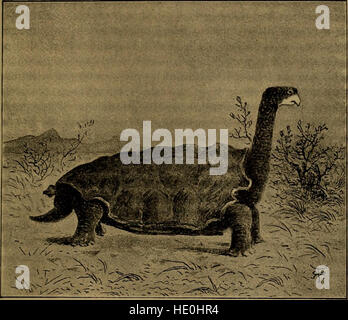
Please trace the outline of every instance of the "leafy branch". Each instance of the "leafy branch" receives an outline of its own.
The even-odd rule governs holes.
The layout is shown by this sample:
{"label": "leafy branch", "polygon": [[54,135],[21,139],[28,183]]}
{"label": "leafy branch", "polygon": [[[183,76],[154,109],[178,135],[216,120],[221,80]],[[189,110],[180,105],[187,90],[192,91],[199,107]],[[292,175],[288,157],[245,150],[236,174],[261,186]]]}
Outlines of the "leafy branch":
{"label": "leafy branch", "polygon": [[248,106],[247,102],[243,102],[240,96],[237,96],[236,99],[237,103],[235,103],[236,109],[237,107],[237,112],[231,112],[229,115],[232,119],[233,120],[237,123],[238,127],[234,128],[234,132],[229,136],[235,139],[242,139],[246,140],[246,144],[250,144],[252,142],[252,138],[249,131],[252,124],[252,120],[250,118],[250,111],[248,110]]}
{"label": "leafy branch", "polygon": [[66,165],[66,161],[75,161],[76,159],[76,153],[78,149],[84,140],[88,135],[88,133],[90,129],[94,124],[94,120],[90,120],[80,124],[82,123],[77,123],[78,127],[78,131],[76,139],[75,139],[71,142],[69,146],[64,149],[61,156],[60,163],[61,168],[64,168]]}

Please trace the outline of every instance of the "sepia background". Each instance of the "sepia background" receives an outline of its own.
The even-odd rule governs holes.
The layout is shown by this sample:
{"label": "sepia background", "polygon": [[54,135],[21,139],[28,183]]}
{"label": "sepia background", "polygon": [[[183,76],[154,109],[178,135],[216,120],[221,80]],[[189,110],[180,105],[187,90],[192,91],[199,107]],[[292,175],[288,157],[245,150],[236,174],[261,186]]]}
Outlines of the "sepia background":
{"label": "sepia background", "polygon": [[300,110],[284,110],[277,116],[281,119],[314,119],[325,122],[336,131],[331,131],[332,138],[344,141],[345,133],[345,19],[345,4],[341,2],[330,2],[331,30],[318,30],[315,25],[317,3],[246,2],[234,3],[149,3],[30,3],[30,30],[17,30],[15,26],[15,8],[18,4],[4,3],[4,141],[28,134],[36,135],[54,127],[62,137],[72,137],[77,121],[92,119],[96,121],[92,141],[104,140],[105,136],[119,136],[121,130],[128,128],[141,128],[143,120],[151,120],[154,128],[230,128],[231,124],[227,116],[237,94],[245,99],[255,115],[263,89],[275,85],[290,85],[299,88],[303,106]]}
{"label": "sepia background", "polygon": [[[15,9],[20,3],[3,3],[3,28],[2,215],[1,295],[8,297],[104,297],[113,298],[142,297],[307,298],[346,298],[346,172],[345,153],[346,131],[345,71],[346,55],[346,2],[242,2],[79,2],[26,3],[30,9],[30,30],[17,30]],[[151,120],[153,130],[157,128],[228,129],[232,132],[237,122],[228,114],[238,112],[236,106],[237,96],[248,103],[252,123],[248,129],[252,135],[262,93],[268,86],[296,86],[302,101],[301,108],[281,108],[278,113],[274,134],[272,156],[276,155],[282,136],[280,130],[290,125],[293,131],[293,150],[297,151],[296,139],[305,139],[295,127],[301,119],[304,127],[308,121],[311,135],[323,122],[328,126],[318,134],[324,137],[314,151],[324,169],[333,162],[333,169],[316,185],[317,189],[305,190],[284,157],[277,164],[272,157],[270,175],[262,200],[259,204],[263,242],[255,246],[250,256],[234,258],[223,254],[230,245],[231,234],[227,231],[221,236],[204,237],[138,235],[107,226],[106,236],[98,238],[93,246],[83,247],[64,246],[48,240],[74,234],[77,220],[74,214],[55,224],[40,224],[28,219],[51,210],[54,202],[41,192],[71,169],[101,156],[120,152],[119,134],[126,128],[141,129],[143,120]],[[31,290],[18,290],[15,286],[15,267],[26,264],[31,270]],[[330,30],[318,30],[315,25],[316,7],[324,4],[330,8]],[[330,290],[319,290],[315,287],[316,269],[320,264],[330,267]],[[246,147],[249,141],[230,138],[230,145]],[[340,153],[325,154],[322,150]],[[312,170],[315,179],[318,171]]]}

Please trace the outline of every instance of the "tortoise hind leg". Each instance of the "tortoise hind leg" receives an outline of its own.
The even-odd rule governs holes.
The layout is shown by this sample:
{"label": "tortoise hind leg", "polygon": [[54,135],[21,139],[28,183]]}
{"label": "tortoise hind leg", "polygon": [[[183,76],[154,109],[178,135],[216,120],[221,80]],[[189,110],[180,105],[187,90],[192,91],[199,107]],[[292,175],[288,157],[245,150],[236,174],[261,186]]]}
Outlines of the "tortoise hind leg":
{"label": "tortoise hind leg", "polygon": [[104,212],[104,206],[100,201],[96,200],[92,200],[88,201],[82,201],[75,209],[76,214],[78,219],[78,223],[77,228],[74,234],[71,238],[66,239],[65,243],[75,246],[78,245],[83,246],[87,246],[91,244],[94,244],[96,231],[100,233],[102,229],[100,223],[102,217]]}
{"label": "tortoise hind leg", "polygon": [[251,247],[251,233],[252,215],[252,211],[247,205],[236,203],[226,208],[225,215],[226,220],[227,220],[232,232],[231,239],[231,245],[226,254],[236,257],[240,254],[246,256],[247,251],[249,251]]}
{"label": "tortoise hind leg", "polygon": [[95,230],[96,234],[100,236],[104,236],[106,232],[105,228],[102,226],[100,220],[97,225]]}

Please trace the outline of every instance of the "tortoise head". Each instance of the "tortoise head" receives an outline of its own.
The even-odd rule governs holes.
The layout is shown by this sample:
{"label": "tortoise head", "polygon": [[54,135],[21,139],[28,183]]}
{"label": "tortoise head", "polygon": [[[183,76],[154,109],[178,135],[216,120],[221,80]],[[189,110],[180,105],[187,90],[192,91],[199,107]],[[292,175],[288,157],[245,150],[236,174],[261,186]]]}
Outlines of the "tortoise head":
{"label": "tortoise head", "polygon": [[301,100],[299,96],[297,88],[293,87],[282,87],[278,86],[280,87],[271,87],[266,89],[263,94],[263,99],[261,99],[265,102],[265,106],[271,107],[272,108],[276,108],[276,109],[281,106],[300,106],[301,102]]}

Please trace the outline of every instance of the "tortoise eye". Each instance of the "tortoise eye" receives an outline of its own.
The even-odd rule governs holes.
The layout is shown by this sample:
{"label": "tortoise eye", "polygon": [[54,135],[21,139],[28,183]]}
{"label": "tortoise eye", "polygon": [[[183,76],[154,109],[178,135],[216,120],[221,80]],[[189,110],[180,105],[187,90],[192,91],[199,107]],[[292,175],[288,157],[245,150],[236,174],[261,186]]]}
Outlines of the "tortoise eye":
{"label": "tortoise eye", "polygon": [[295,94],[294,93],[293,89],[289,89],[287,92],[288,96],[289,95]]}

